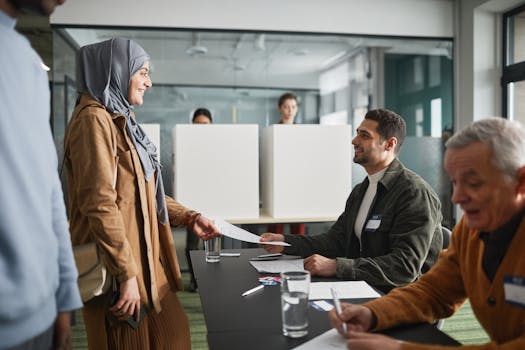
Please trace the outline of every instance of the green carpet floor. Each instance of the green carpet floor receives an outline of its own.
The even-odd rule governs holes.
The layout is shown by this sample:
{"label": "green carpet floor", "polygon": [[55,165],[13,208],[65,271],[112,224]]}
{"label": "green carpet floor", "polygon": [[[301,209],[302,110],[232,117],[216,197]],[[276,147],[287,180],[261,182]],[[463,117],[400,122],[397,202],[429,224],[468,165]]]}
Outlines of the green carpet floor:
{"label": "green carpet floor", "polygon": [[[486,342],[488,338],[485,332],[482,330],[473,314],[469,303],[465,303],[459,311],[452,317],[446,320],[442,330],[458,341],[463,344],[478,344]],[[189,318],[192,344],[192,349],[197,350],[208,350],[206,338],[206,327],[201,307],[200,299],[198,293],[179,292],[178,296]],[[87,344],[81,312],[79,310],[76,315],[77,319],[77,323],[73,328],[73,349],[87,349]],[[186,287],[189,282],[189,275],[183,272],[183,277]]]}

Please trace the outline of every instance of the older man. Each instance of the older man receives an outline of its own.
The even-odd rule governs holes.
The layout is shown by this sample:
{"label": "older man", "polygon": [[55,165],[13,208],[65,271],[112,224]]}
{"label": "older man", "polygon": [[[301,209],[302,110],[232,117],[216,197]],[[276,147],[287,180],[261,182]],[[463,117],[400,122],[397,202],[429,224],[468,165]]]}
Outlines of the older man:
{"label": "older man", "polygon": [[342,318],[348,325],[348,347],[353,350],[372,349],[442,349],[442,347],[400,342],[381,335],[366,333],[402,324],[430,321],[452,315],[468,297],[479,322],[490,336],[491,342],[487,344],[467,347],[471,349],[499,349],[512,350],[525,349],[525,255],[523,251],[525,244],[525,128],[520,123],[497,118],[475,122],[449,140],[446,145],[445,168],[454,185],[452,201],[462,207],[464,216],[454,229],[449,249],[443,252],[435,266],[418,281],[408,286],[396,289],[386,296],[361,306],[344,303],[341,319],[333,311],[329,315],[332,324],[341,332]]}
{"label": "older man", "polygon": [[[440,202],[436,194],[427,183],[416,174],[404,167],[397,157],[406,134],[406,128],[404,120],[394,112],[384,109],[370,110],[357,129],[357,135],[352,141],[355,151],[354,162],[363,166],[369,176],[353,189],[347,201],[345,210],[327,233],[313,236],[284,235],[272,233],[262,234],[261,244],[267,241],[285,241],[293,245],[284,249],[284,253],[297,254],[306,257],[304,267],[313,274],[327,277],[334,276],[346,280],[364,280],[385,292],[395,287],[405,285],[415,280],[434,264],[442,247],[441,220]],[[283,247],[265,245],[265,249],[274,253],[283,251]]]}

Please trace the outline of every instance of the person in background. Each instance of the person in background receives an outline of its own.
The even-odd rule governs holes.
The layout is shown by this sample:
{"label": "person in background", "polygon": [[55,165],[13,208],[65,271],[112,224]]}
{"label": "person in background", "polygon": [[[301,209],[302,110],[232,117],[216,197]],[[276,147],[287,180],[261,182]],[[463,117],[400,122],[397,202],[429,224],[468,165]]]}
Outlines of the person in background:
{"label": "person in background", "polygon": [[[298,110],[298,103],[297,96],[291,92],[287,92],[280,96],[278,103],[278,110],[281,116],[279,124],[295,124],[295,118],[297,114]],[[290,234],[304,235],[305,233],[306,227],[304,223],[290,223]],[[268,225],[267,232],[283,234],[285,229],[284,224],[279,223]]]}
{"label": "person in background", "polygon": [[[143,104],[144,94],[153,85],[150,76],[150,56],[134,41],[122,38],[114,38],[106,41],[81,47],[77,59],[77,82],[80,95],[65,135],[65,164],[67,172],[71,237],[74,245],[96,241],[108,270],[117,282],[117,293],[97,296],[85,304],[83,311],[89,349],[191,349],[188,319],[175,293],[183,287],[179,266],[170,225],[190,227],[203,240],[220,235],[212,221],[165,195],[157,150],[137,122],[132,107]],[[130,326],[127,320],[131,317],[140,322],[136,329]],[[140,320],[142,307],[148,312],[144,319]]]}
{"label": "person in background", "polygon": [[208,109],[204,108],[199,108],[194,111],[192,119],[192,123],[195,124],[212,124],[213,122],[212,118],[211,113]]}
{"label": "person in background", "polygon": [[[189,228],[187,228],[186,242],[186,246],[185,251],[189,271],[190,275],[190,280],[189,291],[194,292],[198,289],[197,285],[191,262],[190,251],[193,250],[198,250],[200,241],[199,237],[193,233],[193,231]],[[205,108],[199,108],[194,111],[192,119],[192,124],[212,124],[213,120],[211,114],[209,110]]]}
{"label": "person in background", "polygon": [[82,307],[77,281],[77,271],[73,257],[62,190],[57,170],[58,164],[56,151],[50,127],[50,95],[48,77],[41,59],[31,47],[27,39],[15,31],[16,20],[26,9],[48,17],[64,1],[10,0],[0,0],[0,41],[2,48],[0,55],[0,64],[3,68],[0,83],[0,102],[2,107],[0,113],[0,137],[1,159],[0,176],[2,183],[0,194],[0,348],[25,350],[40,349],[71,349],[71,311]]}
{"label": "person in background", "polygon": [[[406,126],[404,120],[394,112],[384,109],[375,109],[367,112],[364,119],[357,129],[357,135],[352,141],[355,152],[353,160],[364,167],[368,175],[363,182],[354,187],[346,203],[345,209],[336,222],[326,233],[313,236],[284,235],[269,233],[262,234],[260,244],[271,253],[280,253],[293,254],[305,257],[304,268],[314,275],[329,277],[333,276],[345,280],[363,280],[384,292],[412,282],[418,278],[434,264],[442,248],[441,216],[441,205],[437,195],[427,183],[415,173],[404,167],[397,157],[406,135]],[[263,245],[268,241],[283,241],[291,243],[290,247]]]}
{"label": "person in background", "polygon": [[332,325],[342,332],[342,322],[346,322],[348,327],[348,348],[353,350],[376,349],[392,350],[403,349],[445,349],[444,347],[397,341],[383,335],[368,333],[402,324],[428,322],[451,316],[468,299],[479,322],[490,337],[490,343],[466,346],[470,349],[499,349],[512,350],[525,349],[525,255],[522,250],[525,245],[525,127],[518,122],[499,118],[492,118],[475,122],[447,140],[444,162],[445,169],[454,186],[452,201],[462,208],[464,215],[453,231],[449,248],[442,253],[434,267],[416,282],[405,287],[395,289],[386,296],[362,305],[344,304],[341,319],[332,311],[329,315]]}

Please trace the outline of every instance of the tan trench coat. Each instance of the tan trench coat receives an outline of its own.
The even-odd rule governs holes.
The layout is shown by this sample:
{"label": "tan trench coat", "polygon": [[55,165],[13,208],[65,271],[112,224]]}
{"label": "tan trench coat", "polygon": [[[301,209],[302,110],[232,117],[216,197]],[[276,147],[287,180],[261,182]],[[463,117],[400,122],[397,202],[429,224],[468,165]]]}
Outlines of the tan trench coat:
{"label": "tan trench coat", "polygon": [[[163,225],[158,222],[155,206],[155,184],[154,177],[146,183],[138,154],[125,129],[125,116],[108,113],[104,107],[85,93],[73,112],[73,116],[66,130],[65,141],[65,163],[67,174],[71,239],[73,246],[91,241],[97,242],[103,253],[104,261],[110,273],[122,282],[136,275],[142,303],[157,312],[161,311],[160,300],[170,291],[182,290],[182,281],[177,257],[169,224]],[[170,225],[181,226],[190,214],[189,210],[166,195]],[[105,321],[99,319],[103,309],[107,312],[107,297],[99,297],[85,305],[85,314],[91,307],[98,316],[92,318],[98,325],[90,325],[90,316],[85,320],[89,338],[89,327],[102,327]]]}

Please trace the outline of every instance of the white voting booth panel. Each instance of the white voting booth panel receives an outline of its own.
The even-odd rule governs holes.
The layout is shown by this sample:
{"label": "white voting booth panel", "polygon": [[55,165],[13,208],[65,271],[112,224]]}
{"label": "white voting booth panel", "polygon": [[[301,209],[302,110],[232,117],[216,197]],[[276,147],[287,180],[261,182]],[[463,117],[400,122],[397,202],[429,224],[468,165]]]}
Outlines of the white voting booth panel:
{"label": "white voting booth panel", "polygon": [[327,217],[337,217],[343,211],[347,197],[351,190],[351,151],[352,129],[350,125],[273,125],[263,130],[261,151],[262,155],[261,173],[263,210],[274,218]]}
{"label": "white voting booth panel", "polygon": [[208,216],[215,216],[227,219],[251,219],[259,217],[259,168],[258,125],[177,125],[173,130],[174,158],[174,186],[175,198],[185,206],[201,212]]}
{"label": "white voting booth panel", "polygon": [[143,124],[141,123],[140,125],[150,140],[156,147],[159,161],[160,161],[160,124]]}

